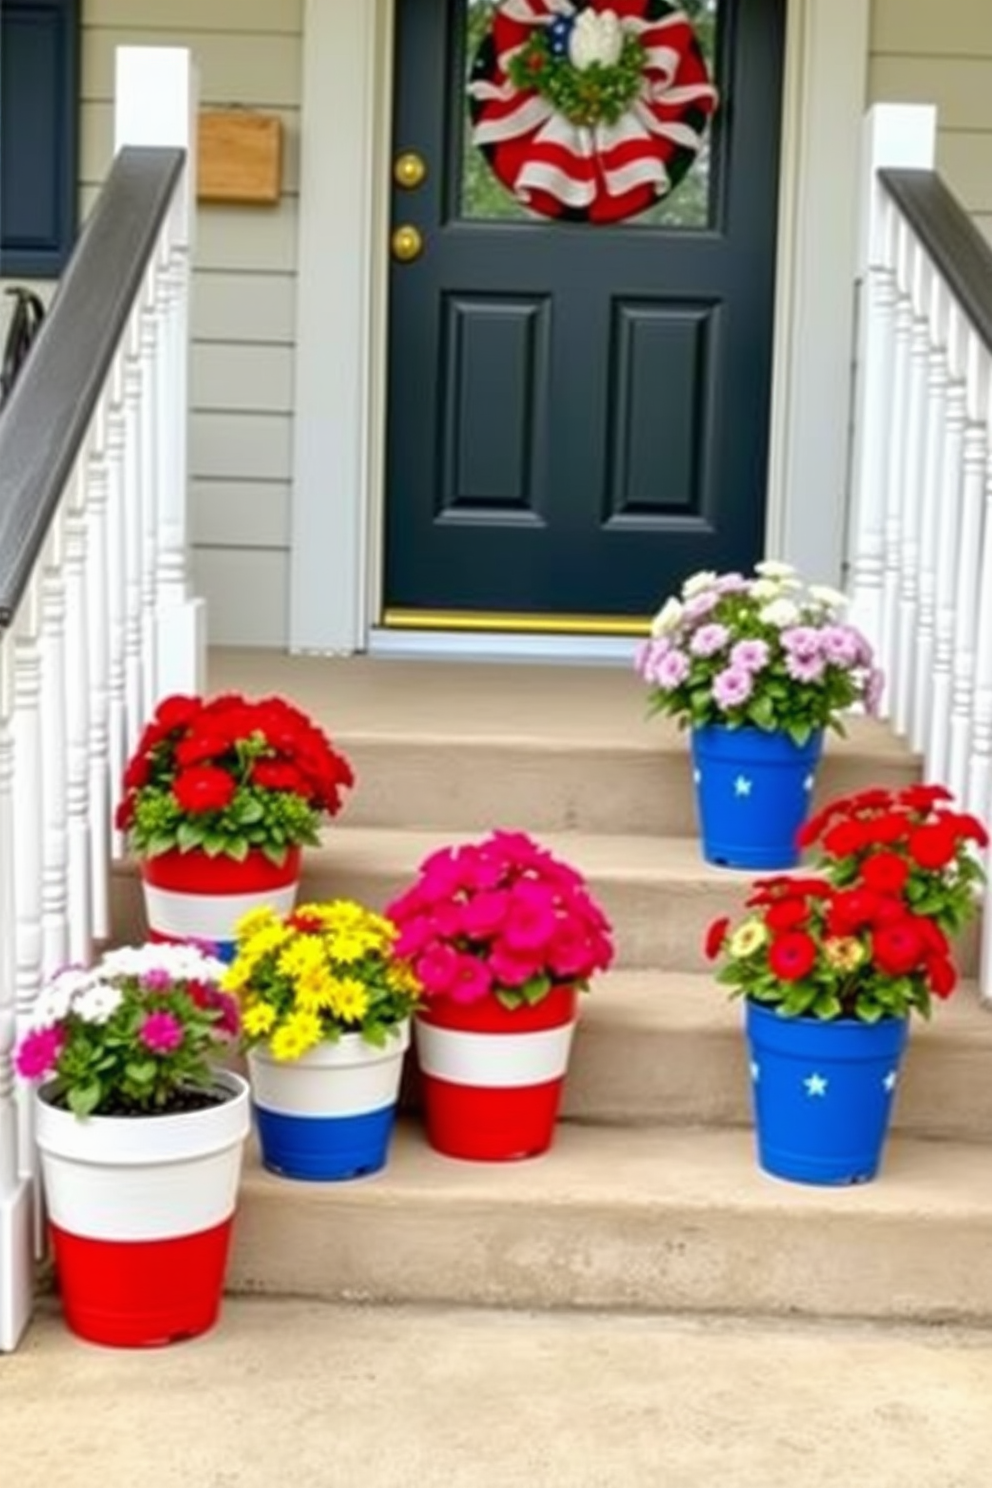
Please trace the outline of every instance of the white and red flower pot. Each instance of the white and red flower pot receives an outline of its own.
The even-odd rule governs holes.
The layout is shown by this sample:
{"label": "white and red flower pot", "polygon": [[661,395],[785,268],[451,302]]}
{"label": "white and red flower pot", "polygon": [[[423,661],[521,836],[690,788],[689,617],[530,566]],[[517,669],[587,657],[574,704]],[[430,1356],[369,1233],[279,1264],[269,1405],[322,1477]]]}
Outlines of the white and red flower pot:
{"label": "white and red flower pot", "polygon": [[55,1266],[65,1320],[72,1332],[94,1343],[120,1347],[156,1346],[201,1334],[212,1327],[219,1315],[245,1142],[250,1126],[248,1082],[230,1071],[215,1072],[217,1103],[199,1110],[151,1116],[93,1116],[81,1119],[47,1101],[43,1086],[36,1096],[36,1129]]}
{"label": "white and red flower pot", "polygon": [[282,865],[275,864],[262,852],[254,849],[241,862],[224,854],[211,857],[201,850],[174,851],[142,860],[140,866],[150,939],[154,941],[195,941],[209,943],[223,959],[233,956],[236,922],[253,909],[267,907],[282,916],[294,908],[301,871],[301,850],[298,846],[290,848]]}
{"label": "white and red flower pot", "polygon": [[368,1043],[359,1033],[344,1034],[337,1042],[322,1043],[293,1061],[277,1061],[263,1044],[248,1053],[255,1119],[264,1167],[287,1178],[314,1181],[338,1181],[370,1175],[384,1167],[394,1126],[404,1057],[410,1041],[409,1020],[396,1026],[383,1048]]}
{"label": "white and red flower pot", "polygon": [[421,1074],[426,1131],[431,1146],[449,1157],[481,1161],[503,1161],[535,1156],[547,1150],[552,1143],[577,1014],[577,995],[573,988],[555,988],[537,1004],[508,1009],[490,995],[473,1003],[460,1003],[448,998],[433,998],[417,1012],[415,1022],[416,1047]]}

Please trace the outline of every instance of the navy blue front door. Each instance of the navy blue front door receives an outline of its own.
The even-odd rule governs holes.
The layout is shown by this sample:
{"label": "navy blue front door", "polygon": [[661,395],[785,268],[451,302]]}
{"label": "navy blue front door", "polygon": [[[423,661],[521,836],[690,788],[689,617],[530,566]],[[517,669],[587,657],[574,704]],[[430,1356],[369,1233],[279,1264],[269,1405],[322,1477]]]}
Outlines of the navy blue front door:
{"label": "navy blue front door", "polygon": [[770,393],[784,0],[686,0],[721,97],[704,148],[690,174],[651,212],[611,225],[539,217],[517,204],[471,141],[466,85],[493,7],[478,0],[397,0],[386,490],[385,623],[399,625],[492,622],[613,629],[653,611],[660,597],[692,570],[746,565],[760,555],[764,522]]}

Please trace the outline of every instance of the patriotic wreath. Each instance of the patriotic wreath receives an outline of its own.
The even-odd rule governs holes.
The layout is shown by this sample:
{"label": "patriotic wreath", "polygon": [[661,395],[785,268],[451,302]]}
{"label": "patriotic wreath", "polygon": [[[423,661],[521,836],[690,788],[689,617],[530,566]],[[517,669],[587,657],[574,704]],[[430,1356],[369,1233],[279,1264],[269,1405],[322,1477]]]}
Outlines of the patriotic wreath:
{"label": "patriotic wreath", "polygon": [[501,0],[475,57],[468,89],[474,143],[482,150],[497,178],[527,207],[546,216],[593,222],[614,222],[641,213],[670,192],[687,173],[701,147],[705,126],[718,102],[694,28],[685,12],[664,0],[611,0],[609,7],[596,0]]}

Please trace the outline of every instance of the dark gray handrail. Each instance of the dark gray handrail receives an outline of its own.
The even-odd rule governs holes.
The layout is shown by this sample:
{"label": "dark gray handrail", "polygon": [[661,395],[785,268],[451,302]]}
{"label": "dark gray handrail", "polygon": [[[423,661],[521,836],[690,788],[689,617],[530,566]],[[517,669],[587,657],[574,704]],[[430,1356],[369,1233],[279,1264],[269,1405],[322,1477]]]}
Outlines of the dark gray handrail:
{"label": "dark gray handrail", "polygon": [[968,214],[937,173],[929,170],[887,169],[879,172],[882,184],[900,209],[952,291],[987,348],[992,352],[992,248]]}
{"label": "dark gray handrail", "polygon": [[0,417],[0,629],[10,624],[24,591],[88,429],[183,168],[185,151],[170,148],[130,147],[118,153],[95,206],[84,227],[42,327]]}

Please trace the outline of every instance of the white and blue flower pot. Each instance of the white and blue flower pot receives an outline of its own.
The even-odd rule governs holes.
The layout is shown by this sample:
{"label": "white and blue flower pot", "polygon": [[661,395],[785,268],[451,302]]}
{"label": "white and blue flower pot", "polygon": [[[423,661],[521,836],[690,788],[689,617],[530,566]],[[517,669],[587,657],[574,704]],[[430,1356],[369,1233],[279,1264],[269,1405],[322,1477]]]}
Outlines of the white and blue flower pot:
{"label": "white and blue flower pot", "polygon": [[823,743],[823,730],[814,733],[804,746],[797,746],[788,734],[749,727],[732,728],[712,725],[692,730],[691,751],[703,855],[708,863],[737,869],[775,871],[796,867],[800,854],[795,838],[808,813]]}
{"label": "white and blue flower pot", "polygon": [[776,1177],[813,1185],[849,1185],[873,1180],[879,1168],[908,1034],[908,1018],[883,1018],[873,1025],[856,1019],[823,1020],[779,1015],[775,1007],[745,1001],[745,1024],[750,1056],[751,1084],[759,1163],[763,1170]]}
{"label": "white and blue flower pot", "polygon": [[276,1061],[263,1044],[248,1053],[254,1115],[264,1167],[282,1176],[305,1181],[338,1181],[369,1175],[385,1167],[394,1124],[404,1057],[411,1038],[408,1019],[394,1029],[382,1049],[367,1042],[359,1033],[344,1034],[337,1043],[325,1042],[293,1061]]}

